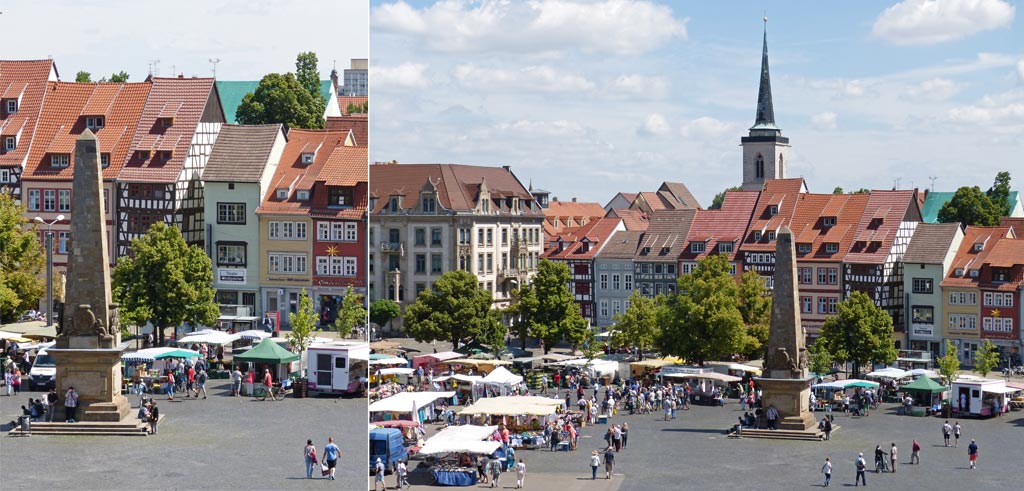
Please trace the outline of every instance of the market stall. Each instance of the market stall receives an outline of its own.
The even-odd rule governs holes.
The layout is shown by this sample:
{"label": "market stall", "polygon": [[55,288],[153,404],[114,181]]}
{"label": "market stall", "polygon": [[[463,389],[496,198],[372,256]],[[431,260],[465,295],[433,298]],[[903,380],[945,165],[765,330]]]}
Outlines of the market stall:
{"label": "market stall", "polygon": [[442,371],[442,367],[436,366],[449,360],[463,358],[463,354],[452,351],[447,351],[445,352],[427,354],[416,356],[412,359],[412,367],[415,368],[423,367],[425,372],[429,373],[431,369],[434,369],[435,373]]}
{"label": "market stall", "polygon": [[682,363],[682,359],[669,357],[667,358],[647,359],[630,363],[630,375],[635,378],[640,378],[648,374],[652,375],[663,367]]}
{"label": "market stall", "polygon": [[724,390],[715,391],[716,386],[726,386],[730,383],[742,382],[742,378],[713,371],[701,371],[690,373],[681,372],[669,373],[662,373],[663,377],[686,381],[691,387],[691,402],[703,405],[724,405]]}
{"label": "market stall", "polygon": [[370,404],[368,410],[370,414],[371,422],[378,421],[386,421],[398,419],[406,419],[416,422],[423,422],[429,419],[434,413],[432,405],[440,399],[451,399],[456,393],[452,391],[431,391],[427,392],[400,392],[389,397]]}
{"label": "market stall", "polygon": [[[463,425],[446,428],[427,440],[419,451],[420,454],[437,457],[431,471],[435,484],[449,486],[471,486],[477,484],[477,475],[476,468],[471,464],[467,466],[461,464],[467,460],[472,463],[473,459],[459,459],[457,454],[490,455],[501,447],[500,443],[489,439],[498,426],[485,426]],[[456,458],[447,459],[442,456],[456,455]]]}
{"label": "market stall", "polygon": [[558,399],[535,396],[502,396],[481,399],[462,409],[458,414],[464,420],[475,423],[492,424],[505,424],[511,432],[515,433],[519,436],[526,432],[535,432],[542,429],[544,424],[556,420],[560,414],[578,423],[579,415],[575,413],[569,414],[562,410],[565,404],[564,399]]}
{"label": "market stall", "polygon": [[914,402],[911,408],[912,415],[920,415],[940,410],[942,401],[949,398],[949,387],[942,385],[928,377],[920,377],[912,382],[902,386],[899,390],[908,393]]}
{"label": "market stall", "polygon": [[[297,374],[300,355],[287,350],[281,346],[271,338],[266,338],[249,350],[244,353],[234,356],[234,363],[248,363],[253,364],[247,372],[262,378],[263,368],[270,369],[273,377],[285,389],[290,388],[291,381],[290,379],[293,374]],[[259,378],[253,377],[253,382],[244,383],[244,388],[251,393],[252,386]]]}
{"label": "market stall", "polygon": [[490,373],[500,366],[505,366],[512,365],[511,361],[488,359],[457,358],[448,360],[444,363],[451,367],[454,372],[470,374],[485,374]]}
{"label": "market stall", "polygon": [[194,332],[177,339],[176,344],[180,346],[200,345],[202,344],[222,346],[231,344],[241,338],[238,334],[230,334],[226,332],[209,329],[206,329]]}
{"label": "market stall", "polygon": [[201,357],[200,353],[190,350],[172,347],[160,347],[156,348],[147,348],[133,352],[123,353],[120,360],[125,364],[124,375],[124,382],[131,381],[135,383],[140,381],[144,383],[148,390],[153,389],[155,384],[160,384],[167,380],[165,371],[171,367],[171,360],[178,359],[187,359]]}
{"label": "market stall", "polygon": [[[478,399],[478,396],[486,397],[505,396],[516,392],[523,382],[524,378],[522,376],[514,374],[504,367],[499,366],[482,378],[478,383],[474,385],[474,397]],[[481,389],[479,395],[477,388]]]}

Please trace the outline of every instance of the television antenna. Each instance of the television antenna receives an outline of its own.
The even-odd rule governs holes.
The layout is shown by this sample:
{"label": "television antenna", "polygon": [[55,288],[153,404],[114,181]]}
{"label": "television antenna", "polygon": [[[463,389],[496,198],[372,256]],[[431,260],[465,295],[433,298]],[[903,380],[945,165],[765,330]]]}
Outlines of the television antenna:
{"label": "television antenna", "polygon": [[223,61],[219,58],[211,58],[207,61],[212,64],[213,68],[212,69],[213,74],[213,78],[216,79],[216,74],[217,64]]}
{"label": "television antenna", "polygon": [[159,71],[158,66],[160,62],[159,58],[148,62],[149,68],[149,76],[159,75]]}
{"label": "television antenna", "polygon": [[934,187],[935,181],[939,178],[936,176],[929,176],[928,178],[931,182],[931,192],[933,192],[935,191]]}

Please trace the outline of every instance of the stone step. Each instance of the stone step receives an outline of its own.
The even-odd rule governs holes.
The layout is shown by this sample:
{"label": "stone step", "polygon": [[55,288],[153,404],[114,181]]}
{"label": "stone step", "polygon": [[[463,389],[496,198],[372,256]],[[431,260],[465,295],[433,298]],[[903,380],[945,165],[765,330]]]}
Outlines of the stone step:
{"label": "stone step", "polygon": [[[820,431],[816,429],[806,431],[784,430],[750,429],[744,429],[740,437],[745,438],[778,439],[816,441],[824,439],[824,432]],[[833,425],[832,433],[836,432],[841,427],[838,425]]]}
{"label": "stone step", "polygon": [[146,436],[149,434],[144,431],[133,431],[121,430],[117,431],[105,430],[61,430],[33,431],[23,434],[19,429],[10,431],[9,436],[28,436],[32,435],[39,436],[75,436],[79,435],[84,436]]}
{"label": "stone step", "polygon": [[[69,435],[124,436],[144,436],[148,434],[149,425],[135,419],[131,419],[120,422],[84,422],[72,423],[56,422],[52,423],[38,422],[32,422],[30,432],[22,433],[20,425],[16,425],[7,435],[11,436],[44,435]],[[165,420],[166,416],[161,415],[160,419],[161,423]]]}

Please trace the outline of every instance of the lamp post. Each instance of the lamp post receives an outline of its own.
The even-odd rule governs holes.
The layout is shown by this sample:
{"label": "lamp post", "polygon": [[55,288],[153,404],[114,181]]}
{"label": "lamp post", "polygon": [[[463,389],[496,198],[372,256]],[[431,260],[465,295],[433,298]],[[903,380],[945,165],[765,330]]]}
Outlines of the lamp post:
{"label": "lamp post", "polygon": [[65,219],[65,215],[58,215],[53,221],[47,222],[39,216],[34,217],[35,222],[46,225],[47,229],[45,233],[46,241],[47,263],[47,302],[46,306],[47,320],[47,326],[53,325],[53,235],[52,226],[57,223]]}

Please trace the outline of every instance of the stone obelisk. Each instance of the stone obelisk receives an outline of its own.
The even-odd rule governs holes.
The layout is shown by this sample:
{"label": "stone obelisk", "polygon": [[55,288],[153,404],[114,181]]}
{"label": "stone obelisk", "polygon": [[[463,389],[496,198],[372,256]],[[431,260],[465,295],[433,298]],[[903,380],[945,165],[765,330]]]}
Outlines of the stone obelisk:
{"label": "stone obelisk", "polygon": [[74,387],[79,396],[78,419],[84,421],[120,421],[130,413],[130,404],[121,392],[120,333],[118,306],[111,301],[111,293],[107,231],[103,199],[103,178],[97,137],[88,128],[76,140],[72,190],[74,198],[71,222],[71,242],[67,265],[65,303],[57,328],[58,334],[55,348],[48,351],[56,361],[56,381],[58,392],[63,398],[69,387]]}
{"label": "stone obelisk", "polygon": [[762,389],[762,407],[766,410],[771,406],[775,406],[780,418],[778,428],[788,430],[806,430],[814,428],[815,420],[809,409],[809,387],[808,362],[803,329],[800,321],[799,298],[796,283],[796,262],[792,231],[784,225],[777,233],[772,311],[768,343],[768,349],[762,377],[757,379]]}

